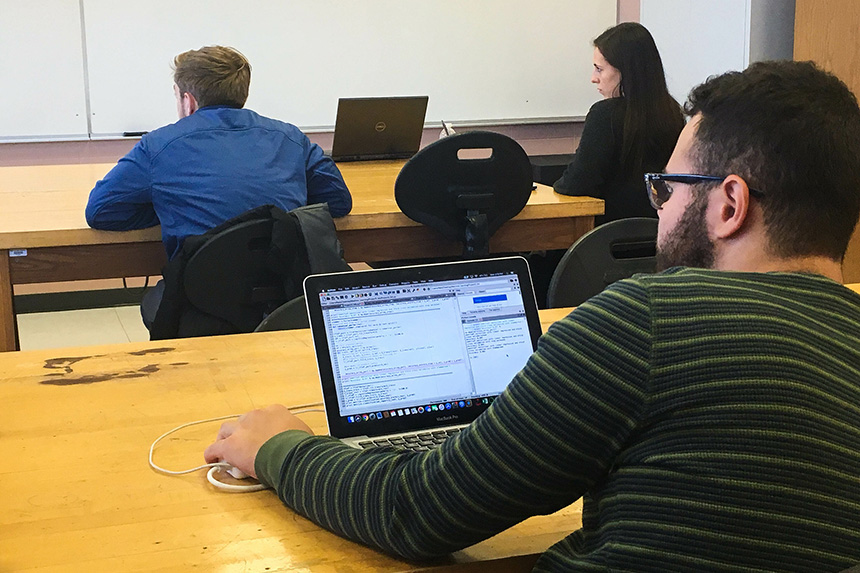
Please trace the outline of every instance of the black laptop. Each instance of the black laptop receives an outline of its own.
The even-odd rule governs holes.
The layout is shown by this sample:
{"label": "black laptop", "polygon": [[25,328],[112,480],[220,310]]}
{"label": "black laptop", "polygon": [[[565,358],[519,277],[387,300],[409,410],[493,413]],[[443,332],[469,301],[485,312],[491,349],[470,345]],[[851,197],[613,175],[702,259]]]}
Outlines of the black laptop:
{"label": "black laptop", "polygon": [[349,98],[339,98],[331,157],[336,161],[346,161],[409,158],[419,150],[428,100],[427,96],[409,97]]}
{"label": "black laptop", "polygon": [[355,448],[390,446],[415,450],[432,449],[478,417],[505,388],[535,350],[541,329],[527,262],[521,256],[308,276],[304,287],[330,434]]}

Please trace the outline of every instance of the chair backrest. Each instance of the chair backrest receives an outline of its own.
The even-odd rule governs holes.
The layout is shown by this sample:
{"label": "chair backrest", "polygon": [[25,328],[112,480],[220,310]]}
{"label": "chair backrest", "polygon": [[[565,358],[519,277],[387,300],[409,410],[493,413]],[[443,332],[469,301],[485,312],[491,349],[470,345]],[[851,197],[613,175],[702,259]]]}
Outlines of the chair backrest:
{"label": "chair backrest", "polygon": [[630,218],[616,220],[602,225],[585,234],[572,245],[563,256],[550,281],[547,298],[547,307],[552,308],[576,306],[600,292],[607,286],[618,280],[629,277],[637,273],[653,273],[656,268],[656,252],[657,220],[650,218]]}
{"label": "chair backrest", "polygon": [[184,289],[189,302],[199,310],[228,321],[244,332],[250,332],[258,325],[264,314],[292,297],[285,292],[283,278],[267,269],[267,255],[271,245],[273,222],[270,218],[240,223],[223,231],[212,237],[194,253],[188,262],[184,272]]}
{"label": "chair backrest", "polygon": [[163,293],[150,329],[151,340],[252,332],[266,315],[288,301],[302,295],[302,281],[310,274],[350,271],[350,267],[343,257],[343,249],[338,239],[334,222],[325,203],[300,207],[287,212],[273,205],[265,205],[251,209],[202,234],[186,238],[179,253],[163,267]]}
{"label": "chair backrest", "polygon": [[395,197],[400,210],[413,220],[435,229],[451,240],[462,241],[466,257],[489,254],[489,238],[505,222],[519,213],[528,201],[533,186],[531,166],[527,154],[517,142],[503,134],[481,131],[474,131],[446,137],[425,147],[406,163],[398,176],[395,186]]}
{"label": "chair backrest", "polygon": [[309,328],[309,320],[304,296],[300,296],[289,301],[280,306],[263,319],[254,331],[261,332]]}

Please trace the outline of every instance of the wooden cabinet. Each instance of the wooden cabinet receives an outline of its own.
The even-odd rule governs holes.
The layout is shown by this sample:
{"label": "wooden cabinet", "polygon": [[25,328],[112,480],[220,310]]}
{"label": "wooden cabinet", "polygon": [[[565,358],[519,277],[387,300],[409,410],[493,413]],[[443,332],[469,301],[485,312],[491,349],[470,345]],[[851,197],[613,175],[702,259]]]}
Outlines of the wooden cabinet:
{"label": "wooden cabinet", "polygon": [[[860,3],[856,0],[796,0],[794,55],[794,60],[813,60],[824,68],[832,72],[846,82],[856,95],[860,96]],[[860,282],[860,229],[857,229],[851,241],[843,268],[845,283]]]}

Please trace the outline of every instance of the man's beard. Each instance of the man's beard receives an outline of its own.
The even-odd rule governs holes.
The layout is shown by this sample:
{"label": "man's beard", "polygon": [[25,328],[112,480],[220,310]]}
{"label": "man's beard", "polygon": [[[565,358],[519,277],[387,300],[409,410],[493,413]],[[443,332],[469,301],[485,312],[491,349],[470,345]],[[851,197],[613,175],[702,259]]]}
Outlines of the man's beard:
{"label": "man's beard", "polygon": [[708,204],[709,193],[697,193],[693,201],[686,209],[673,232],[667,237],[662,245],[658,244],[656,258],[658,272],[674,266],[681,266],[701,268],[712,268],[714,263],[714,256],[715,246],[708,236],[706,220],[705,216]]}

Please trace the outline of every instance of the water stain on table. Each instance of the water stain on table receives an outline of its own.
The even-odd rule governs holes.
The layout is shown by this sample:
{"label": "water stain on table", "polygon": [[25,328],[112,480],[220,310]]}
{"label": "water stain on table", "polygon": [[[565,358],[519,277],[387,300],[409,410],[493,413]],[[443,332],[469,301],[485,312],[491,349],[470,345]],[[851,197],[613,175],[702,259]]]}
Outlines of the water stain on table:
{"label": "water stain on table", "polygon": [[[46,385],[61,386],[88,384],[113,380],[129,379],[145,377],[159,371],[161,366],[157,364],[149,364],[134,370],[74,376],[74,365],[88,359],[104,357],[104,353],[99,355],[53,358],[45,360],[44,369],[49,370],[61,370],[59,371],[45,373],[46,379],[41,380],[40,384]],[[142,356],[150,354],[163,354],[175,350],[170,347],[162,347],[126,353],[133,356]],[[174,362],[168,366],[180,366],[187,365],[187,362]]]}

